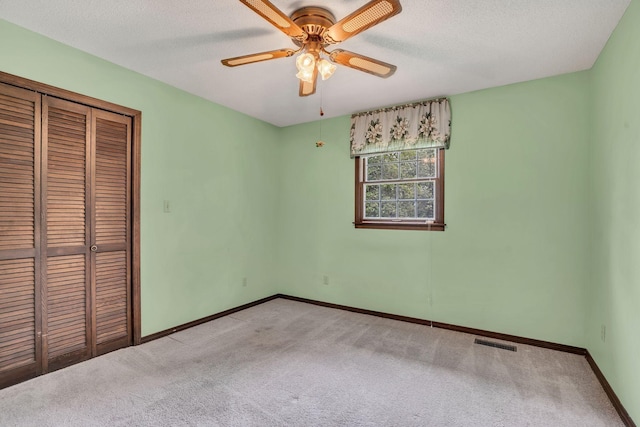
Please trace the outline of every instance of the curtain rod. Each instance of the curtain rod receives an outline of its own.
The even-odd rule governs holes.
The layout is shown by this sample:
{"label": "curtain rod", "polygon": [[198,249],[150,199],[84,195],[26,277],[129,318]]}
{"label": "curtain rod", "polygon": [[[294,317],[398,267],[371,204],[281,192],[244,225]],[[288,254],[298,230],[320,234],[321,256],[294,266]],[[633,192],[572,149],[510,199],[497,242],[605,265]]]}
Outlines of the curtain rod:
{"label": "curtain rod", "polygon": [[410,108],[422,105],[426,105],[433,102],[440,102],[449,98],[443,97],[432,99],[420,101],[402,105],[404,104],[394,106],[381,108],[374,110],[356,113],[352,114],[351,118],[359,117],[360,116],[378,113],[382,112],[398,110],[399,109]]}

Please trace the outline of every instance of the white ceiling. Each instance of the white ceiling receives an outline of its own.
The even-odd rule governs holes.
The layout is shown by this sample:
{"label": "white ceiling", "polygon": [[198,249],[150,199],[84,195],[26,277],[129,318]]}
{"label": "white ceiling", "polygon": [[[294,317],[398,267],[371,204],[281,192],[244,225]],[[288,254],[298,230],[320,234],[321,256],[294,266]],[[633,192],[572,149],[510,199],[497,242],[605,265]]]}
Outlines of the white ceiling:
{"label": "white ceiling", "polygon": [[[31,30],[228,107],[278,126],[283,126],[317,120],[321,101],[327,118],[378,107],[455,94],[591,68],[631,0],[401,0],[402,13],[336,46],[397,65],[399,69],[391,78],[383,79],[340,66],[332,78],[319,84],[317,94],[304,98],[298,97],[298,81],[295,77],[295,58],[286,58],[229,68],[221,66],[220,59],[293,46],[290,39],[237,0],[0,0],[0,17]],[[320,6],[331,10],[339,20],[364,4],[369,0],[270,0],[288,15],[301,6]]]}

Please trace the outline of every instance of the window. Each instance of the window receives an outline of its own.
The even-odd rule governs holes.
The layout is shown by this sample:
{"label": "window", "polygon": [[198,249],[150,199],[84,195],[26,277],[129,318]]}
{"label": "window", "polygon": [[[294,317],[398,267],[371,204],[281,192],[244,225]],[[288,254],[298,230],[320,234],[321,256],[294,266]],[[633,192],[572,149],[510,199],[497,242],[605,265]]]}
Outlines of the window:
{"label": "window", "polygon": [[444,230],[444,149],[438,148],[423,149],[392,152],[355,158],[356,170],[356,202],[355,227],[360,228],[404,229],[417,230]]}

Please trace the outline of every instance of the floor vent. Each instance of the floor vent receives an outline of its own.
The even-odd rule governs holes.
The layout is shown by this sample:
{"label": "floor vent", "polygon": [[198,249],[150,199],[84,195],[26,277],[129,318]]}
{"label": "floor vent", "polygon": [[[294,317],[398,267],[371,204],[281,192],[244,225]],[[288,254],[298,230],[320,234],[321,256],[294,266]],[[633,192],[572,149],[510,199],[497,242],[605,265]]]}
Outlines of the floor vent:
{"label": "floor vent", "polygon": [[501,349],[515,352],[517,351],[517,347],[515,346],[503,344],[495,342],[488,341],[476,338],[475,340],[475,344],[477,344],[492,347]]}

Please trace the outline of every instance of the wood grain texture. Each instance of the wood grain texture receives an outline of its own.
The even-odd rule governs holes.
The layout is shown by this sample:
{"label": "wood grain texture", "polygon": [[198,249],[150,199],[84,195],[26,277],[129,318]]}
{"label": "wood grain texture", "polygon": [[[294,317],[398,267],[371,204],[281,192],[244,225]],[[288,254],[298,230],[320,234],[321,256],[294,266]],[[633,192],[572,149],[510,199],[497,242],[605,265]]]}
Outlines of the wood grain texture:
{"label": "wood grain texture", "polygon": [[89,144],[91,111],[89,107],[68,101],[45,96],[43,100],[42,116],[41,213],[42,222],[41,233],[42,260],[41,264],[41,299],[40,308],[42,331],[42,372],[49,372],[56,367],[65,366],[75,360],[82,360],[90,355],[91,310],[90,303],[91,299],[88,269],[89,209],[88,205],[90,190],[89,181],[90,171],[87,167],[90,150]]}
{"label": "wood grain texture", "polygon": [[31,364],[36,361],[35,295],[35,264],[34,259],[24,259],[20,260],[0,260],[0,374],[12,370]]}
{"label": "wood grain texture", "polygon": [[3,83],[36,92],[76,102],[80,104],[86,105],[115,113],[129,116],[133,116],[140,113],[139,111],[106,101],[91,97],[71,91],[38,82],[8,73],[0,71],[0,83]]}
{"label": "wood grain texture", "polygon": [[[12,284],[12,299],[0,298],[3,309],[17,301],[31,301],[33,312],[35,361],[7,371],[0,370],[0,388],[133,343],[140,341],[140,173],[141,115],[138,111],[5,73],[0,72],[0,260],[17,266],[26,259],[33,263],[33,290]],[[20,322],[30,314],[20,305],[9,321],[0,323],[0,334],[15,336],[27,331]],[[125,251],[125,260],[119,259],[120,267],[107,262],[97,276],[95,263],[98,255]],[[84,311],[85,346],[80,348],[78,327],[82,322],[82,291],[78,288],[83,276],[78,272],[82,258],[85,266]],[[15,270],[7,268],[6,280],[24,280]],[[122,309],[124,293],[126,333],[122,335]],[[97,252],[90,251],[90,246],[98,241],[102,244]],[[101,296],[97,296],[96,279],[103,284]],[[96,349],[98,330],[104,343]],[[127,277],[122,288],[122,271]],[[62,309],[64,300],[68,313]],[[48,260],[60,260],[59,265]]]}
{"label": "wood grain texture", "polygon": [[128,313],[129,309],[128,298],[127,255],[126,251],[100,253],[96,254],[96,270],[95,274],[96,294],[96,340],[98,344],[128,336]]}
{"label": "wood grain texture", "polygon": [[37,308],[38,274],[37,260],[39,238],[38,197],[39,185],[40,95],[32,92],[9,86],[0,83],[0,387],[24,378],[30,378],[38,373],[39,329],[39,316]]}
{"label": "wood grain texture", "polygon": [[129,128],[128,123],[121,123],[98,117],[95,124],[95,238],[94,243],[99,245],[119,243],[126,244],[128,235],[128,210],[129,206],[128,163]]}
{"label": "wood grain texture", "polygon": [[131,288],[130,269],[131,263],[130,226],[131,138],[131,118],[102,111],[94,111],[92,126],[93,150],[93,198],[95,207],[92,234],[92,241],[96,246],[93,261],[94,283],[95,354],[101,354],[108,349],[113,350],[117,342],[123,347],[131,344]]}
{"label": "wood grain texture", "polygon": [[49,101],[45,111],[47,124],[45,141],[47,153],[46,164],[46,189],[47,247],[57,247],[82,246],[86,244],[86,158],[88,115],[87,107],[77,108],[72,103],[65,103],[55,100]]}
{"label": "wood grain texture", "polygon": [[86,264],[84,255],[69,255],[71,256],[49,257],[47,263],[47,346],[49,359],[87,347],[87,327],[86,304],[87,299],[86,278]]}
{"label": "wood grain texture", "polygon": [[[30,249],[35,248],[35,162],[36,149],[34,141],[36,134],[36,100],[29,95],[3,85],[0,89],[0,252],[21,249]],[[22,96],[29,96],[33,99],[23,99]]]}
{"label": "wood grain texture", "polygon": [[142,339],[141,324],[141,282],[140,267],[141,263],[140,246],[140,208],[141,199],[140,195],[141,183],[141,136],[142,114],[139,112],[133,115],[133,122],[131,154],[132,161],[131,168],[131,177],[132,181],[131,186],[132,195],[131,200],[131,223],[130,227],[131,237],[131,250],[132,250],[130,275],[131,279],[131,300],[132,320],[131,324],[132,332],[132,340],[134,345],[139,345]]}

